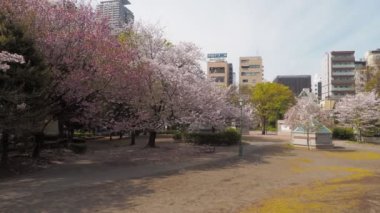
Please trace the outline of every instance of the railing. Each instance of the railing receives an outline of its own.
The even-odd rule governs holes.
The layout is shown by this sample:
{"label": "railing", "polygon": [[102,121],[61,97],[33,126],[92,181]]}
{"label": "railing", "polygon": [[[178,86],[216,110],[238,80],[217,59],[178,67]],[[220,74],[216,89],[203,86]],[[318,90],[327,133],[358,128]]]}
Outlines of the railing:
{"label": "railing", "polygon": [[340,84],[344,85],[351,84],[355,84],[355,81],[353,80],[332,80],[332,84]]}
{"label": "railing", "polygon": [[334,64],[333,63],[332,68],[355,68],[355,64]]}
{"label": "railing", "polygon": [[332,76],[355,76],[355,74],[352,70],[352,72],[332,72]]}
{"label": "railing", "polygon": [[355,88],[353,87],[342,88],[332,87],[332,91],[355,91]]}

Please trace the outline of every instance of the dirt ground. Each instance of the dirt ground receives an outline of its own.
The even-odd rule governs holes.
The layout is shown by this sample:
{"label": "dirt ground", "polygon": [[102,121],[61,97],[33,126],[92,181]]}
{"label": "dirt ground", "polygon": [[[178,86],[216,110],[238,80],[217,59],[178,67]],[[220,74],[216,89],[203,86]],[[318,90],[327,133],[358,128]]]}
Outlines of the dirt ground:
{"label": "dirt ground", "polygon": [[128,141],[112,141],[100,140],[89,143],[89,152],[84,155],[63,154],[44,169],[33,173],[0,180],[0,212],[161,212],[165,213],[176,212],[311,212],[380,212],[380,146],[347,143],[342,141],[335,141],[337,148],[333,150],[313,151],[295,148],[287,144],[288,137],[274,135],[264,136],[253,135],[244,137],[244,158],[236,157],[238,147],[217,147],[215,153],[206,153],[199,147],[188,144],[174,142],[164,138],[158,140],[159,149],[145,149],[146,139],[141,137],[138,141],[138,145],[134,147],[128,146]]}

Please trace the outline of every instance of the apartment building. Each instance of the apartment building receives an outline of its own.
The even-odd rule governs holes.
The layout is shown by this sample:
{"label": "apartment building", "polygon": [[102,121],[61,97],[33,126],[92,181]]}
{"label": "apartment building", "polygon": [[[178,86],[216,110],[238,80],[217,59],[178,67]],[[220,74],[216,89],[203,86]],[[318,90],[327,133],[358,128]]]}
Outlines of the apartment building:
{"label": "apartment building", "polygon": [[98,6],[97,7],[97,12],[100,16],[100,17],[109,19],[109,24],[113,31],[113,33],[117,34],[123,27],[124,26],[128,24],[133,23],[134,19],[133,13],[125,6],[130,4],[131,3],[127,0],[102,0]]}
{"label": "apartment building", "polygon": [[239,78],[240,86],[254,86],[258,83],[259,83],[263,82],[264,78],[263,79],[264,73],[264,69],[262,57],[258,56],[253,56],[255,57],[240,57],[240,64],[239,68],[240,72]]}
{"label": "apartment building", "polygon": [[322,99],[337,100],[346,95],[351,95],[355,94],[355,51],[332,51],[326,54],[326,60],[322,75]]}
{"label": "apartment building", "polygon": [[207,75],[209,79],[213,79],[219,86],[227,87],[233,84],[233,66],[232,64],[227,62],[226,57],[227,59],[227,53],[211,53],[213,54],[208,54],[207,71]]}

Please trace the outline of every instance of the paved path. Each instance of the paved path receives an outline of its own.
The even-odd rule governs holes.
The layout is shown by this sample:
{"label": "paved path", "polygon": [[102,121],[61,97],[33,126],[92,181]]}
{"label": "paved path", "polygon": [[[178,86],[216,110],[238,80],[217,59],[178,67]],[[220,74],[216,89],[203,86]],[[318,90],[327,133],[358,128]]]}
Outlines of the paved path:
{"label": "paved path", "polygon": [[[17,178],[5,180],[0,180],[0,213],[4,206],[9,212],[9,207],[18,203],[24,203],[36,196],[42,196],[58,194],[63,191],[79,189],[84,187],[89,188],[95,188],[106,184],[115,183],[121,180],[136,179],[164,175],[168,175],[190,169],[214,164],[223,166],[226,162],[239,160],[234,151],[213,154],[187,162],[164,164],[152,164],[132,166],[126,166],[122,164],[114,165],[101,164],[79,165],[61,165],[33,174],[27,175]],[[254,152],[265,147],[281,146],[285,143],[273,142],[256,142],[244,141],[247,145],[244,146],[246,155],[260,155]],[[351,149],[374,151],[380,151],[380,146],[353,144],[339,141],[334,144]]]}
{"label": "paved path", "polygon": [[[155,164],[151,163],[144,165],[133,166],[120,164],[115,165],[109,164],[98,164],[58,165],[36,173],[22,176],[17,178],[6,179],[0,180],[0,210],[2,201],[22,198],[38,194],[54,192],[79,187],[87,187],[96,186],[109,183],[120,180],[133,179],[155,176],[165,174],[180,172],[184,170],[202,166],[216,164],[231,160],[238,160],[237,152],[218,152],[214,154],[205,155],[200,158],[196,158],[191,161],[175,163],[161,163]],[[245,145],[245,153],[253,152],[257,147],[275,144],[266,142],[264,143],[258,143],[253,146]]]}

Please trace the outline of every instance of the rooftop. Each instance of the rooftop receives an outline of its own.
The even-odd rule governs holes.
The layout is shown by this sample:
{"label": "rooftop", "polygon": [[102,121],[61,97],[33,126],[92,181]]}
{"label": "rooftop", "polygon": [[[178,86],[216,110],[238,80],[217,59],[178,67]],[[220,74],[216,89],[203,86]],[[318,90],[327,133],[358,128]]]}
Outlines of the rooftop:
{"label": "rooftop", "polygon": [[353,54],[356,52],[354,51],[331,51],[332,56],[333,55],[340,54]]}
{"label": "rooftop", "polygon": [[275,77],[277,78],[311,78],[311,75],[279,75],[277,76]]}
{"label": "rooftop", "polygon": [[132,4],[128,1],[130,0],[101,0],[100,3],[111,2],[119,1],[124,5],[128,5]]}

